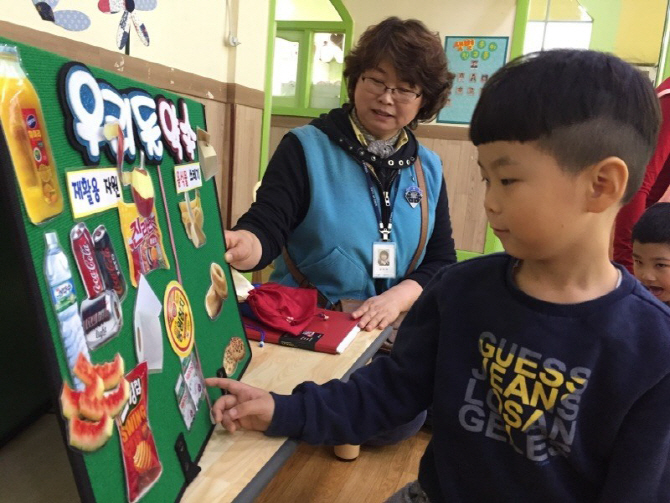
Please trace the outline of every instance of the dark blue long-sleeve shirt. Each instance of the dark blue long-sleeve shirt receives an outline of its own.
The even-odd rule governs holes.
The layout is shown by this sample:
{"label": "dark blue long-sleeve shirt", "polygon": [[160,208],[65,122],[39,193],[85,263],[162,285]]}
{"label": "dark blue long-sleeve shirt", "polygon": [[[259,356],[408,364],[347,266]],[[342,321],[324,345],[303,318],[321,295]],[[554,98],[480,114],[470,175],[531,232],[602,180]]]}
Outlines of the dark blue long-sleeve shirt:
{"label": "dark blue long-sleeve shirt", "polygon": [[291,396],[275,395],[274,418],[266,434],[290,436],[315,444],[359,444],[376,433],[407,421],[433,403],[433,437],[420,463],[419,480],[433,502],[670,502],[670,309],[654,298],[625,270],[621,286],[603,297],[579,304],[559,305],[529,297],[514,285],[511,272],[514,259],[502,253],[447,267],[428,285],[401,327],[391,356],[380,358],[355,372],[347,383],[335,380],[320,386],[308,382],[297,387]]}

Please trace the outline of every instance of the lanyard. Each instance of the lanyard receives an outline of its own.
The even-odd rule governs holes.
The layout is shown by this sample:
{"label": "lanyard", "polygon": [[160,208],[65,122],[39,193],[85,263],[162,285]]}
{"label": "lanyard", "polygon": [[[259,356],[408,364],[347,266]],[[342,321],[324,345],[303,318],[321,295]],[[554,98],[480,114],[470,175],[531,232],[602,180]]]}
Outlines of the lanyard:
{"label": "lanyard", "polygon": [[[390,236],[392,229],[393,208],[391,204],[391,199],[389,191],[384,191],[379,182],[378,185],[385,201],[383,207],[378,200],[372,175],[367,163],[363,162],[362,164],[366,177],[374,209],[377,217],[379,230],[383,241],[390,241]],[[394,203],[397,195],[398,183],[398,176],[396,175],[395,179],[392,183],[395,190],[393,198]]]}

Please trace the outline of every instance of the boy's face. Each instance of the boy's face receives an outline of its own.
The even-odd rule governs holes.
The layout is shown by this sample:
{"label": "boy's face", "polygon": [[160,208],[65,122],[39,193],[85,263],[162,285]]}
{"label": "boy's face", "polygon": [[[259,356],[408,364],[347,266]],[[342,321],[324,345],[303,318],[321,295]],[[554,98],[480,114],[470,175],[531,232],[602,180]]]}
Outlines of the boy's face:
{"label": "boy's face", "polygon": [[490,225],[508,253],[519,259],[548,260],[566,255],[580,248],[589,239],[584,207],[589,181],[587,171],[574,174],[563,171],[553,156],[538,149],[535,142],[518,142],[498,141],[480,145],[478,149],[482,177],[486,183],[485,208]]}
{"label": "boy's face", "polygon": [[651,293],[664,303],[670,303],[670,245],[663,243],[641,243],[634,240],[633,247],[634,274]]}

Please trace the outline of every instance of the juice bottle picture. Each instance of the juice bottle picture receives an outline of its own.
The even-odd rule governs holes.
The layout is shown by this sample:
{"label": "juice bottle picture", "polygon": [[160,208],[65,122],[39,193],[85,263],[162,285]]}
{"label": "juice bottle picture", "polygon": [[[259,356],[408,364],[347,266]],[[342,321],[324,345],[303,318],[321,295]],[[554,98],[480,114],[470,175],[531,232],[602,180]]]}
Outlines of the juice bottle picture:
{"label": "juice bottle picture", "polygon": [[22,68],[17,49],[12,46],[0,44],[0,120],[8,146],[28,216],[32,223],[37,224],[43,223],[61,213],[63,209],[63,198],[59,183],[54,159],[47,134],[46,127],[38,95]]}

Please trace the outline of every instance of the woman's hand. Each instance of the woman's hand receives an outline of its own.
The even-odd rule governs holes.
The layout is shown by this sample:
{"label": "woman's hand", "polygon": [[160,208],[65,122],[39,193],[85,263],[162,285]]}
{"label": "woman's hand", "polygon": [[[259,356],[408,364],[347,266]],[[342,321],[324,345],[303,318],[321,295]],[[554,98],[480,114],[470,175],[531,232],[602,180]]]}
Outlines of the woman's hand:
{"label": "woman's hand", "polygon": [[352,313],[352,317],[356,319],[360,318],[358,325],[361,329],[368,331],[376,329],[382,330],[391,324],[399,316],[401,312],[408,311],[411,306],[421,293],[422,288],[415,280],[405,280],[380,295],[367,299],[357,310]]}
{"label": "woman's hand", "polygon": [[257,431],[265,431],[270,426],[274,411],[274,400],[269,392],[230,379],[218,378],[205,378],[207,386],[219,388],[230,392],[217,400],[212,407],[212,412],[216,421],[221,423],[224,428],[231,433],[240,428]]}
{"label": "woman's hand", "polygon": [[260,260],[262,253],[262,246],[257,236],[251,232],[244,230],[232,231],[226,230],[224,233],[225,236],[226,248],[225,258],[226,262],[236,269],[244,271],[254,268]]}

